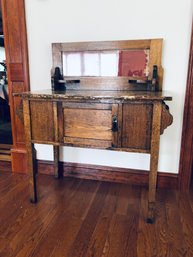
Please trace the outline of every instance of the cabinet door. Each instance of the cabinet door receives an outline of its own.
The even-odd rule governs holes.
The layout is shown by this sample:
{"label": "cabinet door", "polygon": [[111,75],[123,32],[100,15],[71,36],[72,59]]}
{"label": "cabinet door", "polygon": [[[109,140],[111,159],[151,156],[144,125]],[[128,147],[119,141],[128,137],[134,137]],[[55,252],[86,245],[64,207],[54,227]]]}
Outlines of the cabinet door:
{"label": "cabinet door", "polygon": [[63,134],[62,142],[66,145],[70,145],[83,147],[106,148],[113,147],[111,146],[117,144],[116,140],[117,140],[116,130],[114,133],[112,130],[112,121],[117,112],[118,106],[117,104],[106,104],[84,103],[63,103],[62,110],[63,122],[62,126],[63,130],[61,133],[61,123],[60,126],[60,135]]}
{"label": "cabinet door", "polygon": [[129,148],[135,150],[149,151],[150,150],[151,138],[152,124],[152,120],[153,104],[149,103],[148,103],[132,102],[134,103],[123,104],[122,117],[122,148]]}

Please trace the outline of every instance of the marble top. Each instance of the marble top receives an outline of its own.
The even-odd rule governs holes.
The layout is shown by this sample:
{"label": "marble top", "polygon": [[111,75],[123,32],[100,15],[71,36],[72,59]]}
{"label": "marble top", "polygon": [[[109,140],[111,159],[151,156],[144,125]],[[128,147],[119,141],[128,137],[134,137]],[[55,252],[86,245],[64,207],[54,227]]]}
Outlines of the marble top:
{"label": "marble top", "polygon": [[48,90],[34,91],[26,92],[22,93],[22,97],[25,98],[33,98],[37,99],[38,98],[51,99],[55,99],[82,100],[117,100],[121,101],[134,100],[166,100],[171,101],[172,99],[171,95],[166,92],[162,91],[157,92],[147,91],[120,91],[98,90],[74,90],[58,91],[54,91],[50,89],[46,89]]}

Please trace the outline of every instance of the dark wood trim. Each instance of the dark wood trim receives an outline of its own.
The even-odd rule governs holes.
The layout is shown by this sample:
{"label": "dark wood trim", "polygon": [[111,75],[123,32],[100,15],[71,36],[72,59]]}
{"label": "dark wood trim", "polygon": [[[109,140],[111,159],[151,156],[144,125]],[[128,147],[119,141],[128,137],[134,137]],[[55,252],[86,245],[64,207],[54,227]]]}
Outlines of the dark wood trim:
{"label": "dark wood trim", "polygon": [[[141,186],[148,186],[148,173],[147,171],[122,168],[118,168],[106,166],[95,165],[63,162],[60,162],[59,169],[60,175],[62,172],[64,176],[74,177],[86,179],[99,180],[107,181],[124,183],[129,184]],[[162,172],[158,172],[158,184],[157,182],[159,188],[169,188],[176,189],[178,185],[178,174],[168,173]],[[37,164],[37,168],[39,173],[43,174],[52,175],[54,176],[54,162],[50,161],[45,161],[39,160]]]}
{"label": "dark wood trim", "polygon": [[26,157],[24,133],[23,118],[22,101],[21,96],[15,96],[14,93],[18,93],[30,90],[29,81],[29,72],[28,57],[27,40],[27,36],[25,16],[25,0],[1,0],[2,9],[3,25],[4,38],[5,42],[6,62],[8,77],[9,98],[11,118],[12,130],[13,144],[11,149],[12,163],[12,172],[20,172],[27,173],[27,165]]}
{"label": "dark wood trim", "polygon": [[192,25],[192,30],[191,41],[189,59],[188,75],[187,79],[187,83],[185,101],[184,109],[183,126],[182,132],[181,151],[180,157],[179,174],[179,189],[184,190],[185,190],[189,189],[191,179],[191,175],[193,158],[193,23]]}
{"label": "dark wood trim", "polygon": [[[108,181],[125,183],[130,184],[141,186],[148,186],[148,172],[141,170],[135,170],[123,168],[117,168],[105,166],[92,165],[88,164],[68,163],[64,163],[60,162],[60,171],[62,170],[64,172],[64,176],[74,177],[87,179]],[[176,189],[178,185],[178,174],[176,174],[165,172],[158,172],[158,188],[167,188]],[[38,172],[42,174],[53,175],[54,177],[54,163],[51,161],[44,161],[37,161],[38,165]],[[11,163],[6,161],[0,161],[0,172],[11,171]]]}

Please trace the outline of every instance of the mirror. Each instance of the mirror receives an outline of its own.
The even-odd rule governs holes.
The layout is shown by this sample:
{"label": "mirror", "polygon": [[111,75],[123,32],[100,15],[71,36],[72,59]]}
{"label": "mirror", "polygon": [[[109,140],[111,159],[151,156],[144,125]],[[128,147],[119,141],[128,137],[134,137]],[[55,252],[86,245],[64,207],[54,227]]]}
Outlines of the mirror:
{"label": "mirror", "polygon": [[63,76],[100,76],[107,77],[105,76],[115,77],[119,76],[138,77],[148,77],[149,71],[148,67],[149,63],[149,50],[125,50],[121,51],[117,50],[109,51],[111,50],[102,51],[92,51],[70,52],[62,52],[63,68]]}
{"label": "mirror", "polygon": [[[60,87],[61,83],[65,84],[65,88],[83,90],[87,89],[92,90],[147,90],[148,86],[146,85],[152,83],[155,72],[154,66],[156,69],[157,90],[162,91],[163,70],[161,65],[162,45],[163,39],[146,39],[144,40],[131,40],[113,41],[79,42],[57,43],[52,43],[52,55],[53,63],[51,73],[52,81],[58,81],[57,85]],[[135,82],[133,81],[140,81],[140,85]],[[75,83],[68,84],[69,81]]]}

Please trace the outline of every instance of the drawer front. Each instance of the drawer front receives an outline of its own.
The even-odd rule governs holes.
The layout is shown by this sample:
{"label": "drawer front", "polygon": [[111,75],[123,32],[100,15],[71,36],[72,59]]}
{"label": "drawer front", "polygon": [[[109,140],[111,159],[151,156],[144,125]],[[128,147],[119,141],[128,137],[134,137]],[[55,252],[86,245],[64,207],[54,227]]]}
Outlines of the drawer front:
{"label": "drawer front", "polygon": [[151,145],[151,140],[152,122],[153,104],[149,103],[129,103],[127,104],[123,104],[123,111],[122,115],[123,119],[122,124],[122,148],[129,148],[145,150],[149,150]]}
{"label": "drawer front", "polygon": [[112,131],[112,127],[113,105],[105,104],[95,104],[73,103],[63,103],[63,143],[67,145],[81,146],[90,147],[103,148],[107,148],[111,147],[114,139],[114,134]]}

